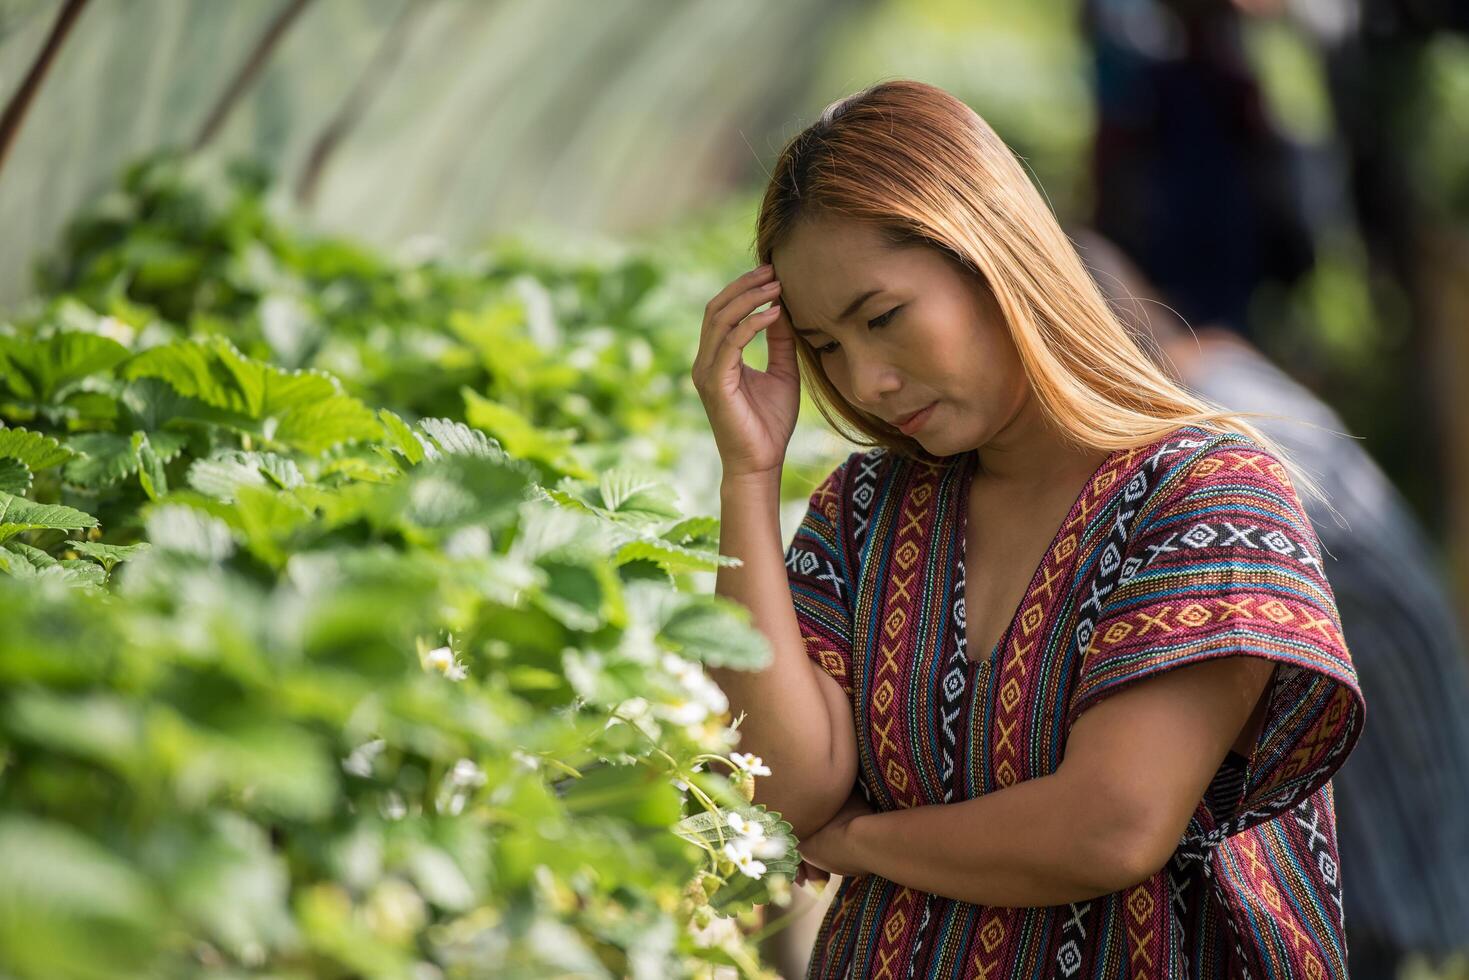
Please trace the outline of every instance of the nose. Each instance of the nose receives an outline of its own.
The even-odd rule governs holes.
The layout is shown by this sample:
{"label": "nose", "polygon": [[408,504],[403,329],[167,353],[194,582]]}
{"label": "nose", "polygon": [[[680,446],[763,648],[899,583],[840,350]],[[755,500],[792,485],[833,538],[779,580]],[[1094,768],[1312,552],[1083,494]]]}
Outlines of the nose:
{"label": "nose", "polygon": [[853,402],[867,410],[875,412],[877,405],[901,387],[897,374],[893,367],[877,357],[866,355],[848,355],[849,380]]}

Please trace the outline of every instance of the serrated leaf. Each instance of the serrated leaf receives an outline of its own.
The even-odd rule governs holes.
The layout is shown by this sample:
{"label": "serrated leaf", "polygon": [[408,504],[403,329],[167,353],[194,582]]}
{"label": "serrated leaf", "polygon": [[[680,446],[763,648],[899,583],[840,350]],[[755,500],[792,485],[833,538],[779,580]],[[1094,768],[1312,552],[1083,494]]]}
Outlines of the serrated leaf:
{"label": "serrated leaf", "polygon": [[673,573],[692,571],[715,571],[721,567],[732,567],[739,564],[738,559],[711,551],[691,549],[660,539],[645,538],[628,542],[620,547],[612,558],[613,563],[620,566],[634,560],[645,560],[654,562],[666,571]]}
{"label": "serrated leaf", "polygon": [[43,505],[0,490],[0,542],[6,541],[15,535],[26,531],[43,529],[74,530],[86,529],[98,526],[97,518],[78,510],[60,505]]}
{"label": "serrated leaf", "polygon": [[672,486],[650,475],[631,468],[619,467],[602,474],[599,485],[603,506],[609,511],[617,515],[664,519],[681,517],[683,513],[678,506],[676,492]]}
{"label": "serrated leaf", "polygon": [[379,419],[383,425],[387,440],[391,448],[402,454],[410,463],[416,465],[422,462],[424,458],[423,447],[409,426],[398,415],[387,409],[381,409],[378,414]]}
{"label": "serrated leaf", "polygon": [[304,485],[305,479],[295,461],[290,458],[267,452],[258,454],[258,465],[260,470],[273,484],[281,489],[291,490]]}
{"label": "serrated leaf", "polygon": [[687,546],[694,542],[705,541],[717,546],[720,523],[718,518],[710,516],[696,516],[678,522],[661,533],[660,537],[676,544]]}
{"label": "serrated leaf", "polygon": [[157,430],[146,432],[150,444],[160,460],[166,463],[176,458],[188,444],[189,438],[187,434],[182,432]]}
{"label": "serrated leaf", "polygon": [[334,379],[322,372],[289,372],[246,356],[223,337],[216,336],[202,339],[178,341],[149,349],[137,355],[124,366],[123,373],[127,379],[155,378],[165,381],[181,395],[198,399],[206,404],[255,419],[260,419],[339,393]]}
{"label": "serrated leaf", "polygon": [[258,459],[254,454],[236,450],[226,450],[208,458],[197,460],[190,465],[186,478],[189,485],[203,493],[227,502],[232,501],[238,488],[242,486],[266,486],[267,479],[260,469]]}
{"label": "serrated leaf", "polygon": [[145,541],[129,545],[113,545],[100,542],[79,541],[67,543],[70,549],[99,562],[106,573],[110,574],[116,564],[134,559],[147,551],[152,546]]}
{"label": "serrated leaf", "polygon": [[6,492],[17,495],[24,495],[30,491],[32,484],[32,474],[30,469],[20,460],[8,457],[0,458],[0,491]]}
{"label": "serrated leaf", "polygon": [[[767,878],[775,874],[793,879],[799,868],[800,857],[791,825],[778,814],[759,804],[738,808],[735,812],[759,825],[765,838],[778,842],[785,847],[780,857],[759,857],[765,867],[764,875],[758,880],[737,871],[709,897],[711,906],[724,915],[731,915],[757,904],[764,904],[771,901]],[[723,844],[740,838],[727,824],[729,810],[711,811],[705,810],[680,820],[673,828],[673,832],[684,839],[707,848],[722,856]]]}
{"label": "serrated leaf", "polygon": [[429,436],[441,451],[448,454],[468,456],[499,460],[507,456],[497,441],[461,422],[442,418],[426,418],[419,421],[420,429]]}
{"label": "serrated leaf", "polygon": [[0,377],[18,396],[38,402],[49,402],[57,391],[65,385],[97,372],[107,370],[127,359],[131,352],[117,341],[96,334],[76,331],[59,331],[46,339],[0,336]]}
{"label": "serrated leaf", "polygon": [[466,402],[466,418],[469,424],[485,431],[495,437],[508,453],[516,458],[540,461],[555,469],[580,479],[591,479],[595,476],[568,452],[577,434],[575,429],[549,430],[539,428],[523,415],[508,406],[493,401],[466,387],[460,390]]}
{"label": "serrated leaf", "polygon": [[263,434],[274,442],[316,455],[346,443],[381,439],[384,429],[370,408],[358,399],[345,395],[335,395],[289,409],[280,415],[273,426],[267,425],[262,428]]}
{"label": "serrated leaf", "polygon": [[166,494],[168,489],[166,476],[162,462],[153,448],[146,434],[140,431],[133,433],[130,444],[138,459],[139,482],[150,500],[156,500]]}
{"label": "serrated leaf", "polygon": [[58,560],[42,550],[13,540],[0,547],[0,569],[15,578],[32,579],[56,579],[69,586],[92,590],[105,584],[106,574],[102,568],[93,563],[74,559]]}
{"label": "serrated leaf", "polygon": [[154,378],[168,383],[178,394],[238,418],[251,420],[264,437],[313,453],[322,452],[340,443],[381,437],[382,428],[373,412],[362,402],[343,393],[335,377],[316,370],[288,371],[246,356],[223,337],[215,336],[200,340],[180,341],[148,349],[130,360],[121,371],[130,380]]}
{"label": "serrated leaf", "polygon": [[196,508],[181,504],[165,504],[154,508],[148,513],[145,523],[148,538],[155,548],[191,555],[210,561],[223,561],[235,551],[232,532],[226,523]]}
{"label": "serrated leaf", "polygon": [[0,457],[8,457],[20,460],[33,472],[48,468],[66,461],[73,455],[72,451],[50,436],[16,427],[12,428],[0,428]]}
{"label": "serrated leaf", "polygon": [[191,421],[235,427],[247,427],[251,421],[247,416],[209,405],[199,400],[182,395],[161,378],[141,377],[128,383],[118,401],[129,417],[127,425],[119,428],[139,429],[153,433],[163,431],[166,426],[182,421]]}
{"label": "serrated leaf", "polygon": [[765,667],[773,655],[767,639],[752,625],[748,608],[721,596],[702,594],[679,594],[678,599],[679,606],[667,617],[659,632],[659,639],[674,651],[712,666],[751,670]]}
{"label": "serrated leaf", "polygon": [[63,471],[66,480],[75,485],[88,488],[98,488],[111,485],[136,472],[138,461],[129,437],[113,433],[84,433],[71,437],[68,446],[79,454],[68,461]]}

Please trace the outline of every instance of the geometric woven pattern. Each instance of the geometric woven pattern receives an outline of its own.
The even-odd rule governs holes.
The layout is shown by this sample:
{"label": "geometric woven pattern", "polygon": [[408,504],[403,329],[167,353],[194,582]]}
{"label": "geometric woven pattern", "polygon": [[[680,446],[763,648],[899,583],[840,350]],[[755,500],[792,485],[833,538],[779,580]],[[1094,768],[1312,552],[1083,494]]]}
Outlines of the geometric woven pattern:
{"label": "geometric woven pattern", "polygon": [[1362,730],[1363,704],[1313,530],[1280,462],[1243,435],[1183,426],[1151,445],[1113,452],[1093,474],[1051,542],[1005,634],[983,655],[965,649],[964,562],[966,503],[977,457],[969,452],[936,464],[905,460],[879,449],[852,454],[817,487],[785,560],[807,654],[849,694],[857,730],[860,786],[875,809],[885,810],[969,799],[1056,771],[1076,717],[1110,693],[1169,669],[1221,656],[1251,654],[1276,662],[1260,737],[1234,781],[1238,802],[1229,813],[1201,802],[1169,865],[1131,888],[1082,903],[1039,909],[987,908],[920,891],[874,875],[845,879],[822,924],[810,966],[810,977],[1345,977],[1346,970],[1330,778]]}

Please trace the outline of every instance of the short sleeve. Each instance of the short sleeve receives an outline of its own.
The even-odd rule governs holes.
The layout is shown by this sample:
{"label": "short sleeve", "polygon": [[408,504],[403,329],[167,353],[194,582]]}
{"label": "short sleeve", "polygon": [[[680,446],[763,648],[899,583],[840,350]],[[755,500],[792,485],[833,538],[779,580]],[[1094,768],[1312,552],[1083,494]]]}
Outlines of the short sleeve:
{"label": "short sleeve", "polygon": [[1239,435],[1205,449],[1143,507],[1127,543],[1118,582],[1105,600],[1085,653],[1069,713],[1070,724],[1089,707],[1117,689],[1164,671],[1222,656],[1254,655],[1277,663],[1265,692],[1266,714],[1245,770],[1242,790],[1232,812],[1217,813],[1223,834],[1232,834],[1283,813],[1311,795],[1339,768],[1361,734],[1365,707],[1315,533],[1279,459]]}
{"label": "short sleeve", "polygon": [[848,476],[861,453],[853,453],[821,482],[810,495],[808,507],[785,553],[785,564],[797,620],[808,656],[824,671],[833,677],[850,698],[852,670],[852,597],[851,550],[847,536]]}

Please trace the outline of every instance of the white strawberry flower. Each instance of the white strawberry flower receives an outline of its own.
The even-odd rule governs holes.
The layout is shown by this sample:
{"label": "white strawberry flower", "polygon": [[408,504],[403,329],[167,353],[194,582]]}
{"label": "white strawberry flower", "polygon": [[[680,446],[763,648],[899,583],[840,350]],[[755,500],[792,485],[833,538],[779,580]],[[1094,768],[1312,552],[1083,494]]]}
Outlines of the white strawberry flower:
{"label": "white strawberry flower", "polygon": [[666,671],[682,682],[686,677],[695,672],[693,664],[686,660],[672,653],[665,652],[662,656],[660,662]]}
{"label": "white strawberry flower", "polygon": [[373,761],[386,747],[385,739],[380,738],[374,738],[356,747],[341,763],[342,768],[349,773],[366,778],[372,776]]}
{"label": "white strawberry flower", "polygon": [[455,785],[470,786],[483,785],[486,781],[487,777],[473,761],[467,758],[457,760],[447,776]]}
{"label": "white strawberry flower", "polygon": [[767,776],[771,774],[769,767],[763,764],[761,757],[756,755],[738,752],[732,752],[729,758],[739,770],[754,776]]}
{"label": "white strawberry flower", "polygon": [[736,812],[730,812],[727,817],[727,825],[741,837],[752,840],[759,840],[764,838],[763,826],[756,820],[748,819]]}
{"label": "white strawberry flower", "polygon": [[756,857],[764,859],[774,859],[782,857],[787,852],[787,846],[783,840],[772,838],[762,838],[751,843],[750,847],[752,854]]}
{"label": "white strawberry flower", "polygon": [[749,877],[758,879],[767,871],[764,863],[755,858],[748,843],[744,841],[734,841],[726,844],[723,849],[725,856],[743,873]]}
{"label": "white strawberry flower", "polygon": [[424,656],[424,662],[426,667],[437,671],[453,681],[463,680],[468,674],[468,669],[455,655],[449,646],[443,646],[429,651]]}
{"label": "white strawberry flower", "polygon": [[694,679],[688,686],[695,700],[704,705],[710,714],[720,714],[728,708],[728,702],[727,697],[719,686],[696,669],[693,675]]}

